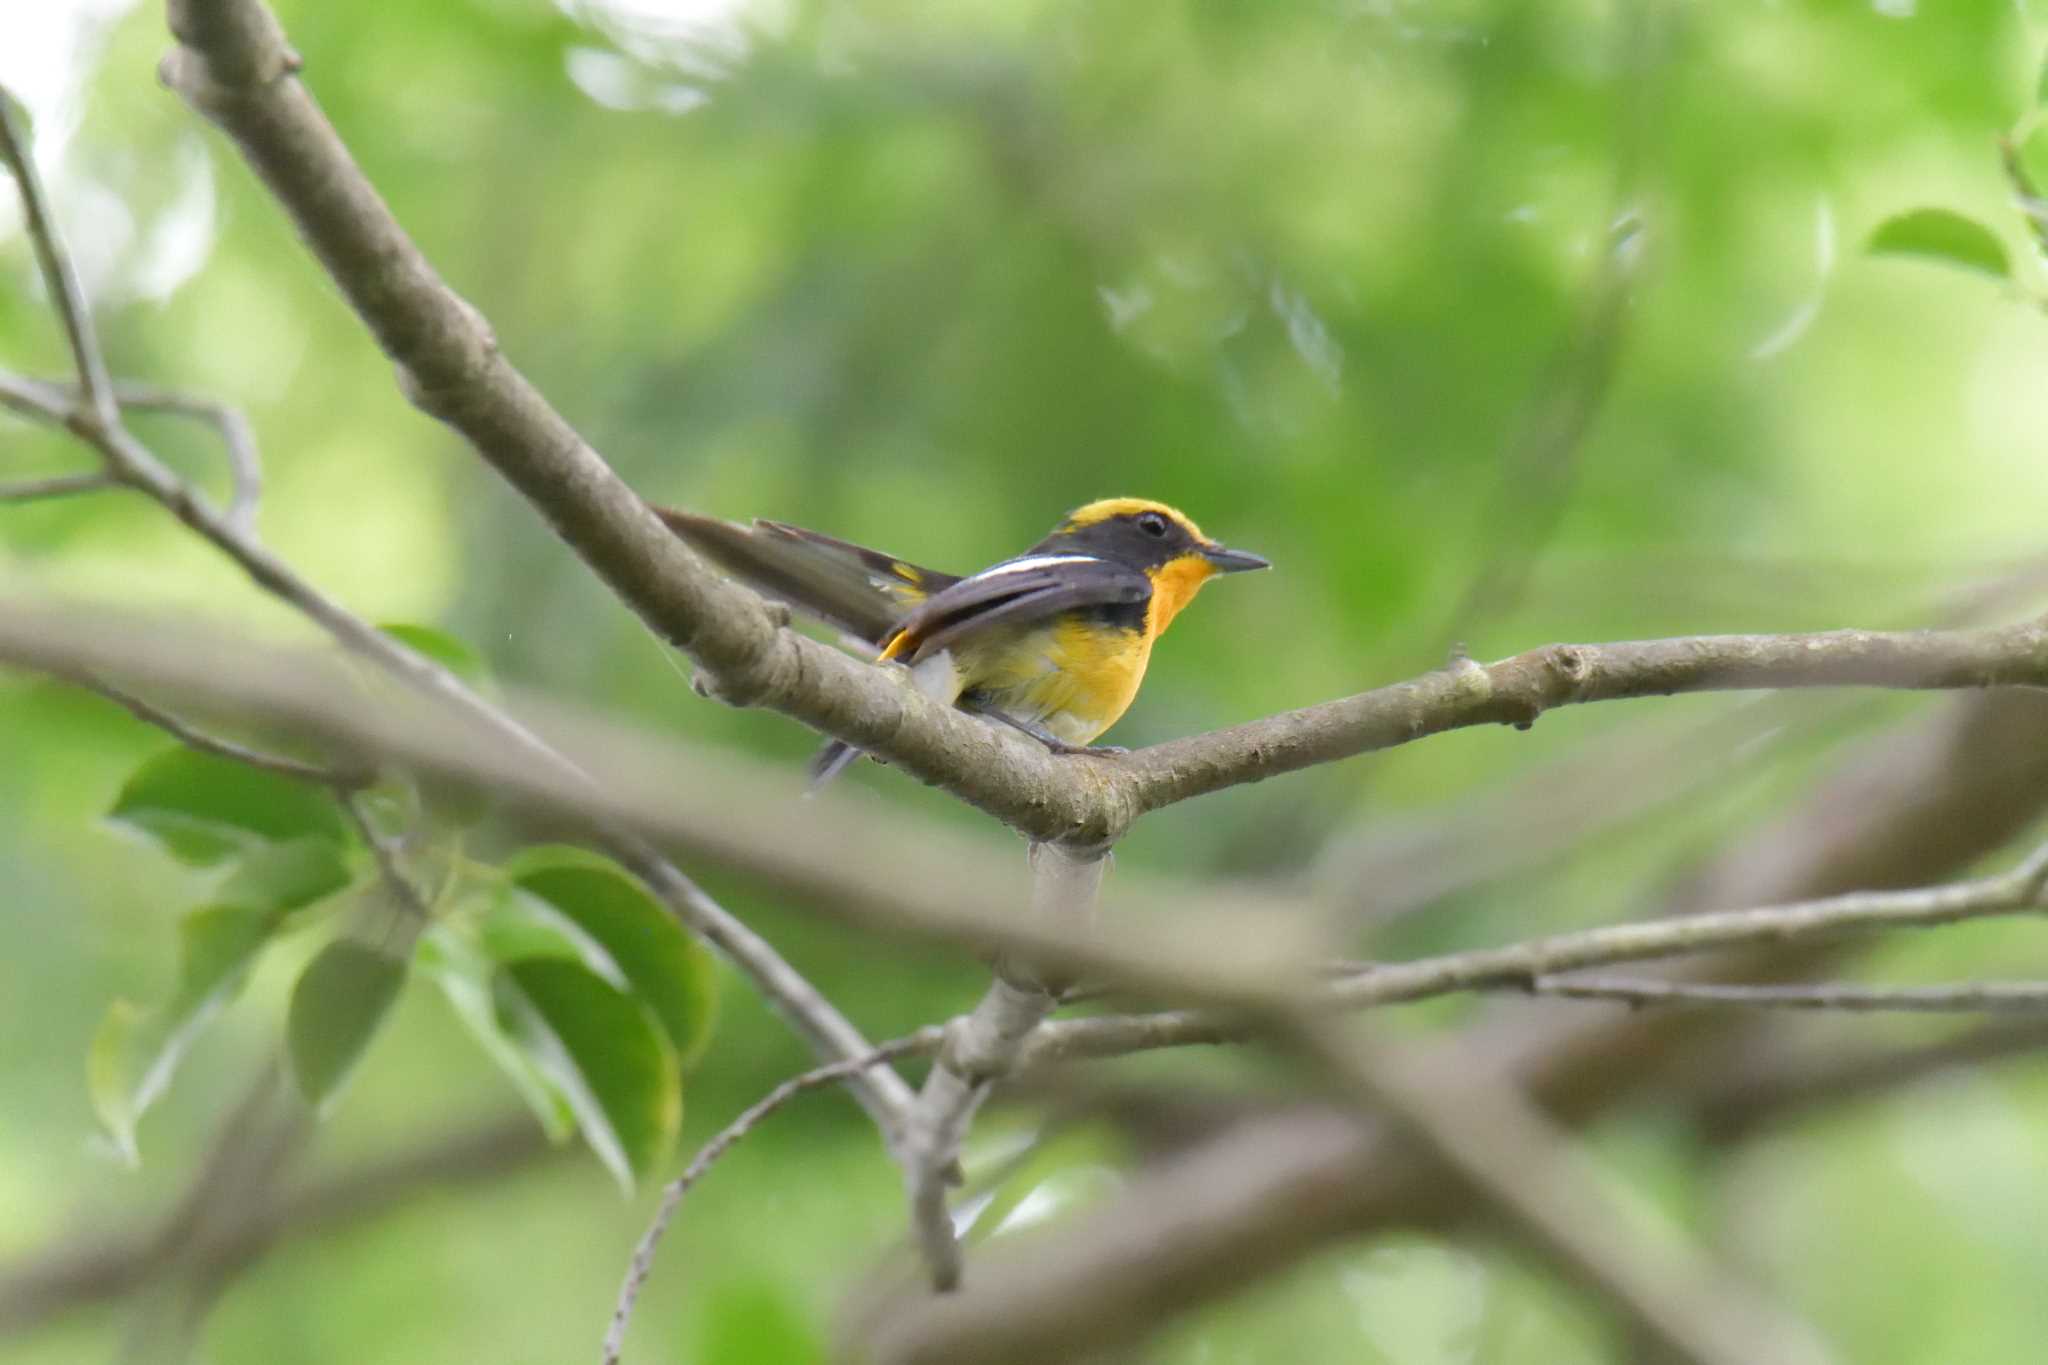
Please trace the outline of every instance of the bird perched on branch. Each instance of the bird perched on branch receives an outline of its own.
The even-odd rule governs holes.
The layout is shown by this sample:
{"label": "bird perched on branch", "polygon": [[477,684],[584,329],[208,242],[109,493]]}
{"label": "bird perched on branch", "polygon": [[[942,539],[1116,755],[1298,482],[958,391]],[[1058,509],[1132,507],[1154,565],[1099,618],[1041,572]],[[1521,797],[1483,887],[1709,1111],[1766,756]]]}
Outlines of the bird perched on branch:
{"label": "bird perched on branch", "polygon": [[[919,689],[936,700],[1010,724],[1061,753],[1082,751],[1121,717],[1139,690],[1154,642],[1211,576],[1268,567],[1267,559],[1211,541],[1187,516],[1162,502],[1116,497],[1077,508],[1030,550],[966,577],[956,577],[821,534],[769,520],[743,526],[678,510],[654,508],[665,523],[700,552],[761,592],[869,644],[881,660],[905,663]],[[826,782],[858,754],[856,748],[834,739],[813,762],[814,783]]]}

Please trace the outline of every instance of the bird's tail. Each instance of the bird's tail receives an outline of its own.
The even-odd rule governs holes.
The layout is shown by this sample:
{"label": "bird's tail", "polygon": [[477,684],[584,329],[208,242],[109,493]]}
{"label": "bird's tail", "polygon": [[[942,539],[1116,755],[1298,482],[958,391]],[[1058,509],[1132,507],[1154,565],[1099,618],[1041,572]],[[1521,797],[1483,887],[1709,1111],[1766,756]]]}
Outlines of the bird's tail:
{"label": "bird's tail", "polygon": [[[962,693],[962,680],[952,650],[941,650],[910,665],[909,672],[913,687],[941,705],[956,705]],[[828,741],[811,760],[809,793],[814,794],[841,773],[865,751],[847,742],[836,738]]]}
{"label": "bird's tail", "polygon": [[834,739],[827,742],[812,759],[809,766],[810,781],[808,792],[813,795],[845,770],[864,751],[842,740]]}

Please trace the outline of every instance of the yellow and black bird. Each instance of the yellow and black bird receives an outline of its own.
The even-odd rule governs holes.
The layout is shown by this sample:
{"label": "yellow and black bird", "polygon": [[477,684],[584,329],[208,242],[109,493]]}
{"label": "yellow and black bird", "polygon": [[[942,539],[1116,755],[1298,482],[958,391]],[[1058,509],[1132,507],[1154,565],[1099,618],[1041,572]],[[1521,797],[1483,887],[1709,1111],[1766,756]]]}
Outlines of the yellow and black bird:
{"label": "yellow and black bird", "polygon": [[[769,520],[743,526],[676,510],[655,508],[668,526],[705,555],[761,592],[864,642],[882,659],[906,664],[920,690],[935,699],[1010,724],[1060,752],[1081,751],[1123,716],[1142,682],[1154,642],[1208,579],[1218,574],[1269,567],[1267,559],[1213,542],[1183,513],[1160,502],[1114,497],[1076,509],[1030,550],[963,579],[827,536]],[[820,784],[841,770],[859,751],[833,740],[812,765]]]}

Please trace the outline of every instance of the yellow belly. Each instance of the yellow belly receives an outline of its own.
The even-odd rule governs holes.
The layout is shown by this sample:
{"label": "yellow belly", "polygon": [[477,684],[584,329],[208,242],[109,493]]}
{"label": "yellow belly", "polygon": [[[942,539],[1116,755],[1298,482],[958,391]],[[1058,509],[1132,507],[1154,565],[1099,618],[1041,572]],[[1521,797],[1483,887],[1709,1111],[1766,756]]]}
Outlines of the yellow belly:
{"label": "yellow belly", "polygon": [[1150,639],[1140,631],[1115,629],[1069,620],[992,633],[996,638],[965,640],[954,649],[963,691],[985,695],[988,705],[1019,722],[1040,727],[1064,743],[1081,747],[1092,742],[1119,720],[1136,695],[1149,660]]}

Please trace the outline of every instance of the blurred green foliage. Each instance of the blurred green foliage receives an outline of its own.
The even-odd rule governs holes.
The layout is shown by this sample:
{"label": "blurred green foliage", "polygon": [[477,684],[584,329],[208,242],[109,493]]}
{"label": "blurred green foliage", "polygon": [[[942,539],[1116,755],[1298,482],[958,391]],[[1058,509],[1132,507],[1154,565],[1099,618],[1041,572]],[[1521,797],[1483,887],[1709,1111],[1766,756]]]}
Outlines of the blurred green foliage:
{"label": "blurred green foliage", "polygon": [[[1917,623],[2039,549],[2048,468],[2048,332],[2038,256],[2002,177],[1994,139],[2028,114],[2044,34],[2002,0],[1684,4],[1575,0],[941,7],[805,0],[665,7],[654,0],[442,0],[420,5],[320,6],[280,6],[313,90],[407,227],[544,390],[648,497],[736,518],[771,515],[963,571],[1030,544],[1070,505],[1114,493],[1162,497],[1279,568],[1211,592],[1161,647],[1143,698],[1109,739],[1136,745],[1334,696],[1435,665],[1455,639],[1488,656],[1555,639]],[[0,81],[75,17],[96,15],[34,112],[116,373],[245,406],[266,452],[263,535],[367,620],[435,620],[505,679],[794,765],[814,739],[784,720],[700,702],[673,660],[449,434],[405,406],[385,364],[244,166],[154,82],[161,12],[106,3],[0,17]],[[180,916],[218,881],[101,818],[162,739],[97,700],[0,680],[0,870],[9,899],[0,969],[0,1259],[164,1206],[251,1069],[276,1051],[294,983],[332,933],[283,932],[147,1122],[141,1171],[116,1175],[98,1152],[83,1059],[112,1000],[178,1000]],[[2030,1361],[2046,1332],[2048,1096],[2037,1068],[1958,1078],[1711,1156],[1652,1126],[1595,1135],[1609,1164],[1724,1245],[1863,1362]],[[598,1164],[582,1155],[472,1191],[425,1190],[398,1216],[281,1248],[232,1289],[204,1336],[218,1361],[557,1360],[592,1356],[649,1193],[621,1204]],[[690,1195],[634,1329],[649,1360],[798,1362],[821,1352],[838,1296],[900,1225],[895,1177],[850,1103],[818,1095],[772,1120]],[[1499,1248],[1390,1239],[1340,1249],[1171,1330],[1150,1359],[1538,1362],[1627,1358],[1585,1303]],[[1527,735],[1474,731],[1152,816],[1118,854],[1125,866],[1301,883],[1324,846],[1470,810],[1591,746],[1682,736],[1739,704],[1689,698],[1556,714]],[[1372,947],[1415,952],[1639,911],[1678,863],[1772,817],[1844,741],[1941,703],[1904,698],[1775,707],[1689,800],[1655,804],[1689,774],[1654,768],[1630,786],[1640,818],[1400,925]],[[490,965],[437,931],[424,959],[443,991],[405,990],[321,1133],[316,1169],[392,1150],[515,1096],[463,1028],[491,1030]],[[9,585],[197,612],[296,639],[307,629],[151,506],[105,498],[0,508],[0,573]],[[712,869],[693,869],[879,1039],[964,1008],[984,979],[976,962],[845,934]],[[685,1151],[807,1057],[744,985],[730,980],[679,1120]],[[61,374],[65,353],[9,209],[0,211],[0,365]],[[2025,926],[1982,926],[1885,951],[1878,976],[2041,972],[2048,956]],[[626,982],[556,955],[528,987],[607,995],[657,1070],[696,1048],[688,1000],[629,999]],[[116,1304],[0,1346],[0,1360],[64,1361],[111,1352],[132,1310]],[[1118,1159],[1086,1141],[1003,1207],[1086,1206]],[[80,468],[64,437],[0,426],[0,476]],[[181,470],[225,486],[207,432],[151,417],[136,425]],[[861,798],[965,824],[977,817],[866,764]],[[1192,1086],[1258,1075],[1246,1058],[1174,1056],[1125,1068]],[[678,1136],[670,1109],[640,1114],[626,1165],[654,1162]],[[1862,247],[1914,252],[2011,263],[2003,283]],[[1816,1023],[1814,1038],[1921,1037],[1936,1025]],[[485,820],[464,847],[487,864],[514,844]],[[1979,226],[1929,235],[1900,218],[1930,209]],[[517,1084],[559,1126],[541,1076]],[[1509,813],[1469,837],[1512,837]]]}

